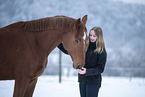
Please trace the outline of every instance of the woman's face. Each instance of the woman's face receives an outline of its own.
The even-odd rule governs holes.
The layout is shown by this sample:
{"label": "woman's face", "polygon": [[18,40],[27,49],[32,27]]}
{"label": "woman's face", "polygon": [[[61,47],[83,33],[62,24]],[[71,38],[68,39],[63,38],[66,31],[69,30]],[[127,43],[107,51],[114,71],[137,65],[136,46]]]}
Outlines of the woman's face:
{"label": "woman's face", "polygon": [[97,38],[96,34],[95,34],[94,30],[91,30],[89,36],[91,42],[96,42]]}

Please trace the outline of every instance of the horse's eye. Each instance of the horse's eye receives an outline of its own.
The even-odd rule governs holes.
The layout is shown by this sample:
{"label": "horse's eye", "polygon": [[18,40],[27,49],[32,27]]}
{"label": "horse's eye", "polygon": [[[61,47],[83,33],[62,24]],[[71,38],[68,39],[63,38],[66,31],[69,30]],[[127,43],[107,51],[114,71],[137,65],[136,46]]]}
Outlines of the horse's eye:
{"label": "horse's eye", "polygon": [[79,40],[75,40],[76,43],[79,43]]}

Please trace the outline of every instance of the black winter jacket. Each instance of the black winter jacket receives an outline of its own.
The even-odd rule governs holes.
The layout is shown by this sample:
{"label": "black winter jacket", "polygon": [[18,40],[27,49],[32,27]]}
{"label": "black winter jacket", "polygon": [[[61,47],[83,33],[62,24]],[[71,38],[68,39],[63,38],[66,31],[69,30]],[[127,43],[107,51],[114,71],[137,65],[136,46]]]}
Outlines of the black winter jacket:
{"label": "black winter jacket", "polygon": [[62,43],[60,43],[57,47],[64,53],[68,55],[68,52],[64,47]]}
{"label": "black winter jacket", "polygon": [[93,51],[96,49],[96,43],[91,43],[90,41],[88,49],[86,53],[86,58],[84,67],[86,68],[86,74],[78,74],[78,81],[80,82],[84,82],[99,85],[97,86],[101,86],[101,82],[102,78],[101,73],[103,73],[106,62],[107,56],[106,50],[104,49],[102,53],[98,53]]}

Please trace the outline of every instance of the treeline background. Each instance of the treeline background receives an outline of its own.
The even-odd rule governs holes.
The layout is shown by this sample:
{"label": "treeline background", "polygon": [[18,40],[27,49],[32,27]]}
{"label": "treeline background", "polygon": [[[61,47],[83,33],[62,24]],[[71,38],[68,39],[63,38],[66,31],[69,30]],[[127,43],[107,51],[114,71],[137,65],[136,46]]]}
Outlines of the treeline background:
{"label": "treeline background", "polygon": [[[106,66],[103,75],[108,76],[118,76],[141,77],[145,77],[145,1],[143,0],[139,1],[135,0],[132,1],[130,0],[119,0],[67,0],[0,0],[0,27],[3,27],[9,24],[19,21],[31,20],[36,19],[58,15],[64,15],[72,17],[77,19],[82,17],[87,14],[88,16],[87,27],[88,31],[95,26],[100,26],[103,30],[107,53],[108,53]],[[56,75],[59,73],[59,51],[57,47],[48,57],[48,62],[47,67],[43,74]],[[77,75],[77,71],[72,68],[72,62],[69,56],[62,53],[62,74],[68,76],[73,75]]]}

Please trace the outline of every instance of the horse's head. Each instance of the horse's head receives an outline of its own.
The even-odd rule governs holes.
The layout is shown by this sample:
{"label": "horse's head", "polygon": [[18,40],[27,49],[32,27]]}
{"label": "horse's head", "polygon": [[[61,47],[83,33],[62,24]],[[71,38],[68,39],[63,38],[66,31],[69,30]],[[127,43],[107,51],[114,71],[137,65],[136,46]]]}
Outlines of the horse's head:
{"label": "horse's head", "polygon": [[82,21],[79,17],[79,19],[75,20],[75,24],[74,25],[73,30],[72,30],[67,33],[66,32],[63,38],[63,43],[64,47],[68,52],[71,57],[74,64],[74,68],[78,69],[79,68],[83,67],[85,63],[85,42],[84,35],[86,35],[87,30],[85,24],[86,26],[87,16],[86,14],[82,19]]}

